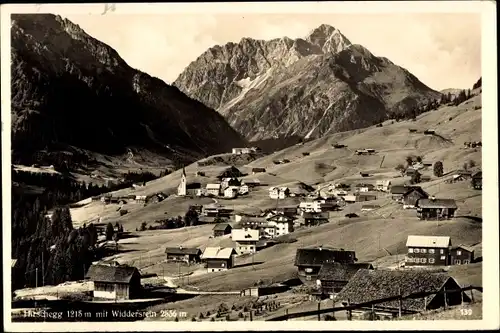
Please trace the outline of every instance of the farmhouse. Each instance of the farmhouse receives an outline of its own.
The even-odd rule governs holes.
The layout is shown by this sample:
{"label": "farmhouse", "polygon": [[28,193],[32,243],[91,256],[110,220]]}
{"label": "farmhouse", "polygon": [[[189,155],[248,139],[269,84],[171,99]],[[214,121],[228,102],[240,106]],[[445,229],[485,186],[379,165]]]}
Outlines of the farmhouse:
{"label": "farmhouse", "polygon": [[346,195],[342,196],[343,200],[347,203],[355,203],[357,199],[358,198],[354,195]]}
{"label": "farmhouse", "polygon": [[139,195],[135,196],[135,201],[138,203],[145,203],[146,201],[146,196],[144,195]]}
{"label": "farmhouse", "polygon": [[479,171],[472,175],[471,184],[473,188],[477,190],[481,190],[482,188],[482,171]]}
{"label": "farmhouse", "polygon": [[424,265],[444,266],[449,265],[450,257],[451,239],[447,236],[415,236],[412,235],[408,236],[406,246],[408,251],[405,260],[405,266]]}
{"label": "farmhouse", "polygon": [[243,228],[248,228],[256,230],[258,230],[259,234],[259,238],[267,239],[271,239],[276,237],[276,225],[271,225],[268,221],[254,220],[246,220],[242,222],[241,222],[240,226]]}
{"label": "farmhouse", "polygon": [[450,264],[456,265],[467,264],[472,263],[474,260],[474,251],[472,248],[462,245],[458,245],[460,246],[455,246],[451,247],[450,254]]}
{"label": "farmhouse", "polygon": [[135,298],[139,296],[142,289],[141,282],[141,276],[137,268],[129,266],[105,265],[91,265],[85,277],[93,282],[93,298],[100,298],[118,300]]}
{"label": "farmhouse", "polygon": [[256,152],[258,149],[255,147],[246,147],[244,148],[232,148],[232,154],[240,155],[241,154],[247,154]]}
{"label": "farmhouse", "polygon": [[247,296],[260,297],[268,295],[270,295],[283,292],[289,290],[290,288],[289,286],[277,283],[267,286],[250,287],[241,291],[240,296]]}
{"label": "farmhouse", "polygon": [[[431,273],[426,271],[412,270],[378,270],[359,269],[337,296],[337,299],[346,305],[348,301],[352,304],[358,304],[388,297],[401,295],[403,297],[414,293],[435,291],[442,292],[446,289],[449,293],[433,295],[419,298],[405,298],[400,301],[396,300],[388,302],[376,304],[372,307],[376,315],[382,315],[397,316],[400,304],[402,314],[416,313],[428,310],[437,309],[445,305],[452,306],[461,304],[462,300],[466,302],[470,302],[470,298],[465,294],[455,290],[461,288],[457,281],[445,273]],[[372,310],[371,306],[370,308],[364,310]]]}
{"label": "farmhouse", "polygon": [[358,192],[366,192],[373,191],[375,187],[371,184],[358,184],[355,186]]}
{"label": "farmhouse", "polygon": [[266,169],[264,168],[258,167],[254,167],[256,168],[252,168],[252,174],[261,173],[262,173],[266,172]]}
{"label": "farmhouse", "polygon": [[253,229],[245,228],[243,229],[232,229],[232,239],[236,244],[236,251],[238,254],[251,253],[256,253],[256,247],[257,243],[259,240],[259,231]]}
{"label": "farmhouse", "polygon": [[362,202],[367,201],[377,200],[377,196],[374,194],[360,194],[356,197],[356,201],[358,202]]}
{"label": "farmhouse", "polygon": [[285,216],[293,217],[297,215],[298,211],[298,210],[296,206],[291,206],[293,207],[282,207],[270,209],[266,209],[262,215],[263,216],[267,219],[268,218],[278,214],[287,215]]}
{"label": "farmhouse", "polygon": [[418,186],[414,186],[416,187],[411,187],[403,196],[403,208],[406,209],[411,209],[415,208],[418,201],[418,200],[422,199],[426,199],[429,197],[427,193],[420,187]]}
{"label": "farmhouse", "polygon": [[314,284],[316,280],[320,269],[323,264],[336,262],[347,263],[353,263],[357,260],[354,251],[346,251],[343,249],[328,248],[320,246],[315,248],[305,248],[297,249],[294,266],[298,267],[298,275],[303,284],[309,285]]}
{"label": "farmhouse", "polygon": [[221,181],[221,186],[222,188],[226,188],[232,186],[240,186],[241,184],[241,183],[237,178],[233,177],[226,177],[228,178],[223,178]]}
{"label": "farmhouse", "polygon": [[235,186],[228,186],[224,191],[224,197],[227,198],[234,198],[238,195],[239,191],[239,187]]}
{"label": "farmhouse", "polygon": [[238,190],[238,194],[245,195],[243,194],[248,194],[249,192],[249,186],[247,185],[241,185]]}
{"label": "farmhouse", "polygon": [[232,178],[243,177],[244,175],[242,172],[235,167],[233,166],[231,166],[219,174],[217,178],[220,180],[224,179],[225,178]]}
{"label": "farmhouse", "polygon": [[384,192],[387,192],[392,184],[390,180],[377,180],[376,183],[376,190]]}
{"label": "farmhouse", "polygon": [[236,251],[232,248],[212,247],[206,247],[200,259],[205,263],[207,268],[207,272],[213,272],[224,271],[230,269],[234,266],[234,256],[236,255]]}
{"label": "farmhouse", "polygon": [[231,225],[227,223],[219,223],[215,225],[213,229],[213,237],[222,237],[222,236],[230,234],[232,229]]}
{"label": "farmhouse", "polygon": [[290,195],[290,191],[288,187],[271,187],[269,190],[269,195],[271,199],[283,199],[289,196]]}
{"label": "farmhouse", "polygon": [[289,233],[294,231],[294,226],[293,228],[295,218],[284,214],[279,213],[277,214],[267,218],[268,225],[273,228],[275,228],[274,234],[276,238],[277,237],[288,234]]}
{"label": "farmhouse", "polygon": [[218,196],[220,193],[221,188],[221,184],[207,184],[206,187],[206,193],[207,195]]}
{"label": "farmhouse", "polygon": [[317,280],[317,284],[320,288],[321,294],[324,295],[332,295],[340,292],[356,272],[360,269],[373,269],[372,264],[366,263],[343,263],[336,262],[332,263],[323,264],[319,271]]}
{"label": "farmhouse", "polygon": [[336,149],[348,147],[346,145],[342,144],[333,144],[333,147]]}
{"label": "farmhouse", "polygon": [[258,179],[254,179],[252,180],[245,180],[241,183],[244,185],[247,185],[249,188],[252,187],[260,186],[261,184],[259,180]]}
{"label": "farmhouse", "polygon": [[200,262],[200,258],[202,251],[198,248],[185,248],[181,246],[177,247],[167,247],[165,251],[167,258],[166,257],[167,262],[184,262],[187,264],[196,263]]}
{"label": "farmhouse", "polygon": [[357,149],[355,152],[355,154],[360,155],[368,155],[368,151],[365,149]]}
{"label": "farmhouse", "polygon": [[391,187],[390,191],[392,200],[402,203],[403,201],[403,197],[406,192],[408,192],[409,188],[408,186],[402,185],[395,185]]}
{"label": "farmhouse", "polygon": [[417,205],[417,215],[421,220],[436,219],[446,219],[453,218],[457,207],[455,200],[451,199],[438,199],[430,198],[428,199],[422,199],[418,200]]}
{"label": "farmhouse", "polygon": [[304,225],[307,226],[315,226],[329,222],[329,213],[327,212],[304,212],[302,216],[304,220]]}

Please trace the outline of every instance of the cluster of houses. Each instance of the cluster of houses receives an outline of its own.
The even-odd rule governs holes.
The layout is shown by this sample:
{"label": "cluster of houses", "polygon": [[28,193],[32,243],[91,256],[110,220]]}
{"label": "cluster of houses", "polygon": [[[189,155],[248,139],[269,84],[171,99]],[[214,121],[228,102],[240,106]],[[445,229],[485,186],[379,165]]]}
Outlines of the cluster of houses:
{"label": "cluster of houses", "polygon": [[254,153],[258,152],[260,149],[257,147],[247,147],[243,148],[232,148],[232,154],[237,155]]}
{"label": "cluster of houses", "polygon": [[476,141],[474,142],[464,142],[464,148],[471,148],[482,147],[482,142],[480,141]]}
{"label": "cluster of houses", "polygon": [[468,170],[457,170],[452,176],[448,181],[447,179],[447,183],[453,183],[470,180],[472,188],[479,190],[483,189],[482,188],[482,171],[473,172]]}

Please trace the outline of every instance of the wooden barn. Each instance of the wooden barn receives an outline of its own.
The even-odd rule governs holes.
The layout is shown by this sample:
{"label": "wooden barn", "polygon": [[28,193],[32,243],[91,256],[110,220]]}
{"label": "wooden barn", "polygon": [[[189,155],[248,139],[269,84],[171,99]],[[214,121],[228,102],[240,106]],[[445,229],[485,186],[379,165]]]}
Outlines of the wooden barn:
{"label": "wooden barn", "polygon": [[329,221],[329,216],[328,212],[304,212],[302,216],[304,220],[304,225],[307,226],[315,226],[330,222]]}
{"label": "wooden barn", "polygon": [[98,298],[118,300],[137,298],[139,296],[142,289],[141,282],[141,275],[137,268],[129,266],[111,265],[91,265],[85,277],[93,282],[93,294],[94,298]]}
{"label": "wooden barn", "polygon": [[322,295],[332,295],[340,292],[356,272],[360,269],[373,269],[372,264],[368,263],[343,263],[336,262],[332,263],[323,264],[319,271],[317,281],[317,285],[320,286],[320,290]]}
{"label": "wooden barn", "polygon": [[455,200],[451,199],[438,199],[431,198],[427,199],[422,199],[418,200],[417,205],[417,216],[422,220],[427,220],[432,219],[436,220],[453,218],[457,207]]}
{"label": "wooden barn", "polygon": [[232,228],[230,224],[226,223],[219,223],[215,225],[213,229],[213,237],[220,237],[231,233]]}
{"label": "wooden barn", "polygon": [[266,171],[266,169],[261,167],[256,167],[252,168],[252,174],[261,173],[267,172]]}
{"label": "wooden barn", "polygon": [[180,246],[178,247],[167,247],[165,251],[167,258],[166,257],[167,262],[184,262],[188,265],[192,263],[198,263],[201,261],[200,258],[202,251],[198,248],[187,248]]}
{"label": "wooden barn", "polygon": [[471,182],[472,187],[477,190],[481,190],[482,188],[482,171],[479,171],[472,175]]}
{"label": "wooden barn", "polygon": [[451,247],[450,254],[450,264],[453,265],[471,264],[474,260],[474,251],[472,248],[462,245],[457,245],[459,246],[455,246]]}
{"label": "wooden barn", "polygon": [[414,187],[409,188],[407,192],[403,195],[403,208],[406,209],[411,209],[416,208],[416,205],[419,199],[427,199],[429,196],[422,188],[418,186],[414,186]]}
{"label": "wooden barn", "polygon": [[294,265],[298,268],[298,275],[300,280],[307,285],[312,285],[316,283],[317,277],[320,269],[323,264],[336,262],[347,263],[355,263],[356,260],[355,251],[348,251],[341,249],[330,248],[319,246],[321,247],[309,248],[305,248],[297,249]]}
{"label": "wooden barn", "polygon": [[[375,304],[373,308],[374,311],[376,315],[394,317],[399,313],[400,304],[402,314],[412,314],[440,308],[444,306],[453,306],[462,304],[462,302],[470,302],[470,298],[466,294],[456,290],[461,287],[456,280],[445,273],[432,273],[427,271],[415,270],[378,270],[359,269],[337,296],[337,299],[345,305],[350,304],[358,304],[388,297],[401,295],[403,297],[414,293],[423,292],[442,292],[445,290],[451,291],[444,295],[444,293],[420,298],[407,298],[402,300],[401,303],[397,300],[384,303]],[[370,306],[368,309],[359,309],[364,312],[372,309]]]}

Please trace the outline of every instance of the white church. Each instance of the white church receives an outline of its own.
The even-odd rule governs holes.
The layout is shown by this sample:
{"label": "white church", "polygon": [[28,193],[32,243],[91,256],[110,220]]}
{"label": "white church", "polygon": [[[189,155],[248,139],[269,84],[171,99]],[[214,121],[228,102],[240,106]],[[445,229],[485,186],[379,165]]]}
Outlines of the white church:
{"label": "white church", "polygon": [[187,180],[186,175],[184,167],[182,172],[181,179],[181,180],[177,190],[177,195],[180,196],[186,196],[187,194]]}

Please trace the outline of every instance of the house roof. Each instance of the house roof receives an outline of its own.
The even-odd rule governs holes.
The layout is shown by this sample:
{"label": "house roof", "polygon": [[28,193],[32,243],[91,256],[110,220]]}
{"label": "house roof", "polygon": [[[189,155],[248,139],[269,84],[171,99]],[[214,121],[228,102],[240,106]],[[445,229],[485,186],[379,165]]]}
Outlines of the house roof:
{"label": "house roof", "polygon": [[391,181],[389,180],[377,180],[376,183],[376,185],[382,185],[387,186],[391,184]]}
{"label": "house roof", "polygon": [[368,263],[355,263],[351,264],[335,262],[331,263],[323,264],[319,272],[318,277],[319,280],[340,281],[347,281],[360,269],[373,269],[372,264]]}
{"label": "house roof", "polygon": [[307,248],[297,249],[296,254],[295,262],[295,266],[299,266],[303,265],[308,266],[320,266],[326,263],[334,263],[336,255],[340,252],[352,252],[353,256],[355,251],[345,251],[341,249],[328,248],[322,247],[317,247],[315,248]]}
{"label": "house roof", "polygon": [[[268,221],[282,222],[286,222],[296,220],[296,218],[292,216],[289,215],[291,214],[286,214],[279,212],[267,218]],[[280,221],[280,217],[281,219],[285,219],[287,221]]]}
{"label": "house roof", "polygon": [[323,213],[311,212],[304,212],[302,216],[303,216],[304,219],[328,219],[328,215]]}
{"label": "house roof", "polygon": [[179,254],[183,255],[187,254],[192,255],[196,255],[200,253],[202,251],[198,248],[185,248],[181,246],[177,247],[168,247],[165,249],[165,253],[170,254]]}
{"label": "house roof", "polygon": [[17,259],[11,259],[11,268],[15,267],[16,263],[17,263]]}
{"label": "house roof", "polygon": [[[376,270],[360,269],[354,275],[338,295],[337,298],[342,301],[350,300],[351,304],[357,304],[388,297],[397,296],[401,292],[403,297],[412,293],[436,291],[441,289],[449,279],[456,281],[445,273],[431,273],[427,271],[409,270]],[[425,302],[430,303],[435,295],[427,296],[427,301],[423,298],[407,299],[402,299],[402,307],[404,310],[423,311]],[[398,309],[399,304],[398,300],[384,303],[377,305],[389,308]]]}
{"label": "house roof", "polygon": [[265,171],[267,169],[260,167],[256,167],[252,168],[252,171],[263,171],[261,170]]}
{"label": "house roof", "polygon": [[477,172],[472,175],[472,178],[482,178],[482,171],[479,171]]}
{"label": "house roof", "polygon": [[221,184],[207,184],[206,187],[206,189],[217,189],[217,190],[221,188]]}
{"label": "house roof", "polygon": [[412,192],[415,191],[419,193],[424,197],[426,198],[428,197],[428,193],[423,190],[420,186],[414,186],[410,187],[407,187],[407,192],[404,193],[403,196],[407,196],[408,195]]}
{"label": "house roof", "polygon": [[252,229],[247,228],[243,229],[232,229],[232,235],[231,237],[233,241],[258,241],[259,239],[259,232],[260,231]]}
{"label": "house roof", "polygon": [[225,231],[228,227],[231,228],[232,228],[230,224],[226,223],[219,223],[214,226],[213,231]]}
{"label": "house roof", "polygon": [[406,246],[409,247],[419,247],[442,248],[446,248],[451,245],[451,240],[449,236],[427,236],[413,235],[409,235],[407,239]]}
{"label": "house roof", "polygon": [[206,247],[201,257],[203,259],[230,259],[232,255],[236,254],[236,252],[234,248],[226,247],[225,248],[219,247]]}
{"label": "house roof", "polygon": [[393,186],[392,186],[390,191],[392,195],[393,194],[399,194],[403,195],[404,194],[408,191],[408,187],[403,185],[395,185]]}
{"label": "house roof", "polygon": [[462,249],[472,253],[473,251],[474,253],[474,249],[472,247],[463,245],[459,245],[455,246],[452,246],[452,249]]}
{"label": "house roof", "polygon": [[136,272],[140,274],[137,268],[129,266],[119,266],[97,265],[91,265],[85,277],[98,282],[123,283],[130,283],[133,276]]}
{"label": "house roof", "polygon": [[455,208],[456,210],[457,206],[456,203],[454,199],[420,199],[417,204],[419,208]]}

